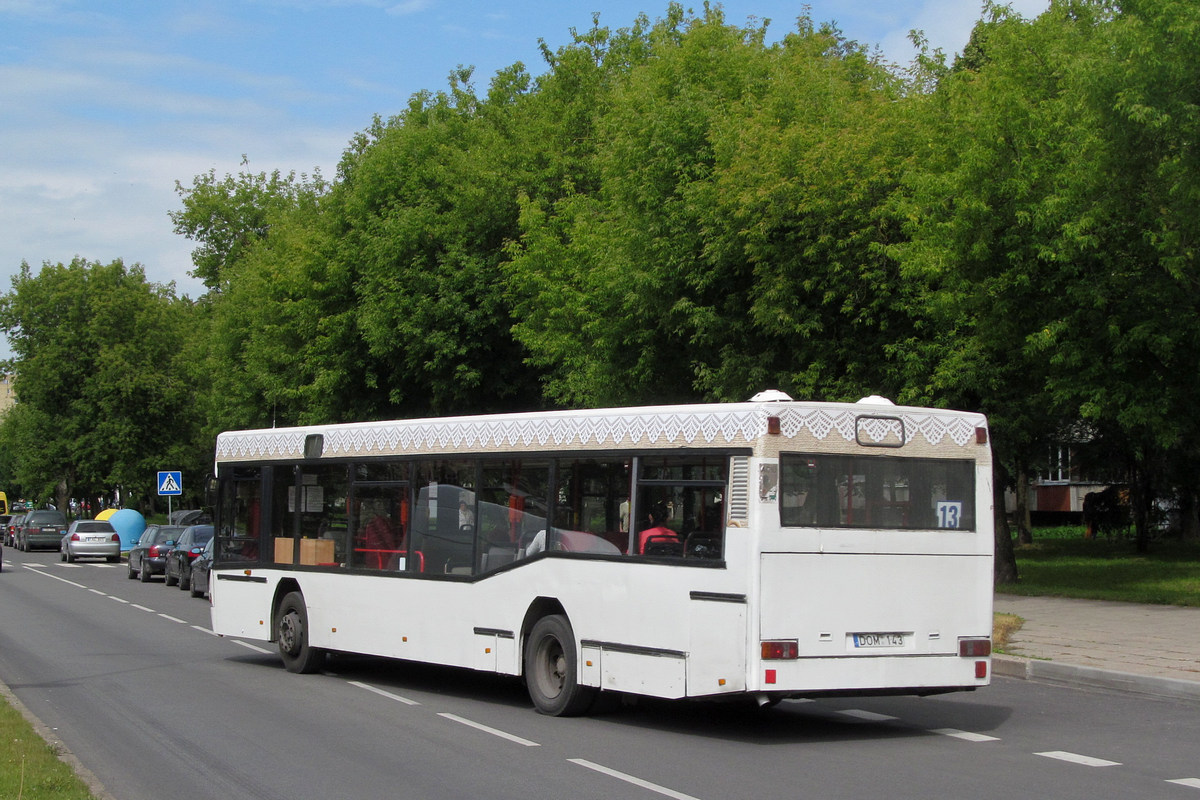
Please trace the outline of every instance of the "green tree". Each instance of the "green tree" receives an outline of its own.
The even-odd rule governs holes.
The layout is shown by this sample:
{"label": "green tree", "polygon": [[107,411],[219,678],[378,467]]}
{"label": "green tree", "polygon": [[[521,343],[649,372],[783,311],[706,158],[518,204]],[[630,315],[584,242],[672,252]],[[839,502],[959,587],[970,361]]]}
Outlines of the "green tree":
{"label": "green tree", "polygon": [[448,92],[416,94],[404,113],[386,122],[378,121],[343,158],[339,183],[332,199],[339,222],[337,255],[340,267],[353,275],[357,304],[356,326],[376,367],[377,383],[386,394],[386,411],[389,415],[497,410],[539,405],[537,373],[525,363],[525,352],[512,336],[513,319],[500,270],[504,241],[516,235],[517,197],[536,183],[563,180],[563,157],[548,158],[550,142],[537,143],[523,116],[530,79],[519,64],[497,74],[486,97],[477,97],[467,67],[454,72]]}
{"label": "green tree", "polygon": [[884,346],[908,330],[906,292],[884,247],[900,235],[888,203],[906,153],[898,106],[903,84],[863,48],[828,26],[816,29],[805,16],[779,46],[764,45],[766,26],[728,26],[718,6],[692,17],[674,3],[645,35],[645,59],[620,63],[595,125],[597,185],[580,186],[558,198],[528,197],[522,208],[521,238],[509,245],[510,262],[505,265],[517,314],[516,335],[546,374],[547,392],[560,403],[594,404],[710,398],[741,399],[766,386],[778,386],[806,397],[849,397],[890,388]]}
{"label": "green tree", "polygon": [[1076,79],[1080,122],[1095,131],[1089,147],[1079,153],[1078,167],[1069,174],[1065,193],[1071,201],[1061,221],[1062,234],[1054,244],[1060,260],[1074,264],[1077,278],[1066,287],[1061,315],[1046,326],[1039,341],[1051,360],[1050,388],[1060,401],[1077,407],[1086,420],[1125,439],[1130,454],[1133,513],[1139,552],[1147,548],[1155,498],[1167,493],[1170,482],[1191,479],[1189,465],[1199,454],[1194,398],[1200,388],[1200,296],[1196,245],[1200,229],[1195,211],[1200,195],[1200,159],[1195,146],[1200,130],[1200,93],[1194,68],[1200,55],[1200,7],[1173,0],[1137,0],[1119,3],[1079,3],[1101,20],[1095,57],[1080,65]]}
{"label": "green tree", "polygon": [[[930,96],[921,100],[919,157],[906,177],[913,203],[905,209],[911,241],[892,248],[902,261],[904,278],[928,289],[923,299],[927,327],[904,346],[909,379],[906,399],[978,409],[988,414],[997,463],[996,486],[1026,492],[1027,476],[1071,410],[1057,402],[1047,386],[1050,363],[1035,337],[1058,312],[1072,269],[1049,253],[1048,244],[1058,233],[1063,178],[1092,134],[1077,120],[1069,77],[1090,49],[1091,22],[1071,20],[1063,8],[1054,8],[1031,23],[1002,6],[989,4],[963,55]],[[1003,505],[998,503],[997,579],[1005,583],[1017,578]]]}
{"label": "green tree", "polygon": [[[229,279],[227,269],[239,260],[250,247],[268,235],[273,215],[294,205],[301,194],[319,191],[325,185],[318,171],[312,178],[290,172],[285,175],[276,170],[269,174],[242,172],[236,176],[228,174],[219,180],[214,170],[194,177],[191,187],[186,188],[176,181],[176,191],[182,199],[183,208],[169,212],[175,232],[199,243],[192,255],[194,269],[191,274],[202,281],[211,292],[221,292]],[[243,155],[242,167],[248,166],[248,159]]]}
{"label": "green tree", "polygon": [[704,206],[706,272],[699,276],[707,292],[709,313],[697,318],[695,343],[711,343],[719,348],[698,378],[708,394],[738,400],[767,385],[776,385],[798,397],[855,400],[867,394],[895,395],[901,386],[889,364],[892,345],[913,335],[913,306],[922,286],[903,281],[887,247],[903,238],[892,201],[913,145],[909,103],[902,102],[906,85],[864,48],[830,26],[817,27],[804,17],[770,54],[770,69],[713,131],[716,159],[714,179],[700,187],[696,197]]}
{"label": "green tree", "polygon": [[666,15],[642,35],[636,61],[622,57],[600,62],[612,70],[595,127],[598,140],[594,160],[599,184],[578,186],[559,198],[529,197],[522,207],[521,237],[509,246],[510,261],[505,266],[517,315],[516,336],[530,350],[532,362],[546,371],[546,390],[557,403],[594,404],[695,399],[698,395],[691,344],[698,316],[710,313],[705,285],[704,243],[695,195],[696,187],[712,179],[714,157],[710,135],[716,120],[747,91],[747,85],[763,79],[763,29],[742,30],[725,24],[720,9],[706,6],[702,17],[688,17],[679,5],[671,4]]}
{"label": "green tree", "polygon": [[122,487],[127,496],[145,497],[153,493],[154,472],[175,463],[193,442],[190,427],[193,387],[185,381],[176,361],[192,309],[190,303],[176,298],[173,287],[148,283],[140,266],[127,267],[119,260],[106,265],[77,258],[67,265],[46,263],[36,275],[26,263],[14,278],[12,291],[0,299],[0,329],[7,333],[13,349],[17,407],[3,419],[6,440],[15,444],[13,456],[19,483],[27,491],[40,497],[56,495],[61,508],[70,496],[103,493]]}

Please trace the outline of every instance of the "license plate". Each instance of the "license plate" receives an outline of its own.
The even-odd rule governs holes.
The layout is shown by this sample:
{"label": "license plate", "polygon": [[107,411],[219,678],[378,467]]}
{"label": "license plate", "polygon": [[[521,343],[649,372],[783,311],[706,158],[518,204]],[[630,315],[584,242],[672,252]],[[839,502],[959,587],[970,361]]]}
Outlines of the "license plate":
{"label": "license plate", "polygon": [[105,537],[102,535],[95,535],[91,536],[85,536],[83,541],[90,542],[101,542],[105,541]]}
{"label": "license plate", "polygon": [[854,648],[888,648],[903,647],[905,643],[904,634],[900,633],[857,633],[852,635]]}

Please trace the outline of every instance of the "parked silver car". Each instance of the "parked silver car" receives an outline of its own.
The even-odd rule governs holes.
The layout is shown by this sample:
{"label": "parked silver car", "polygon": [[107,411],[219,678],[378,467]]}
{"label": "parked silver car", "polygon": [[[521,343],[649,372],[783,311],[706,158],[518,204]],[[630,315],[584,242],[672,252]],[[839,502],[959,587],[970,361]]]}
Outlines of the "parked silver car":
{"label": "parked silver car", "polygon": [[120,560],[121,544],[120,536],[108,521],[100,520],[74,520],[70,525],[60,543],[61,560],[71,562],[82,557],[103,557],[109,562],[116,562]]}

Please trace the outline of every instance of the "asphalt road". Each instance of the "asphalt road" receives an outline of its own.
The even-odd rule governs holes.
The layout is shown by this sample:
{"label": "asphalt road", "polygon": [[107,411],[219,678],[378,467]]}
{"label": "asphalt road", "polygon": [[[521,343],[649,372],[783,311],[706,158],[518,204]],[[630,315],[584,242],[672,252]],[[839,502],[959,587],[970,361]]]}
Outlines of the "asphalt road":
{"label": "asphalt road", "polygon": [[939,697],[788,701],[773,709],[650,701],[610,705],[589,718],[550,719],[534,713],[520,683],[512,679],[377,659],[346,657],[332,658],[325,675],[291,676],[266,647],[214,636],[208,629],[208,604],[172,587],[126,580],[125,565],[61,564],[56,553],[21,553],[7,548],[0,580],[0,677],[118,800],[370,798],[747,798],[926,798],[931,797],[1200,798],[1200,704],[1051,686],[1001,678],[980,692]]}

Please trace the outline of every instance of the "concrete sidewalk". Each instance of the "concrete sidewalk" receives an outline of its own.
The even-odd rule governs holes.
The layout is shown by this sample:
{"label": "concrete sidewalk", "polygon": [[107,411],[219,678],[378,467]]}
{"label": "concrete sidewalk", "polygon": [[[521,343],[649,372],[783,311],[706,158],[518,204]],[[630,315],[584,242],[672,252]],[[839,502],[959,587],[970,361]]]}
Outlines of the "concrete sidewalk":
{"label": "concrete sidewalk", "polygon": [[1089,686],[1200,701],[1200,607],[1161,606],[1049,597],[1031,597],[997,594],[994,600],[995,612],[1015,614],[1025,622],[1006,647],[1006,654],[993,657],[994,673],[1000,675],[1075,685]]}

